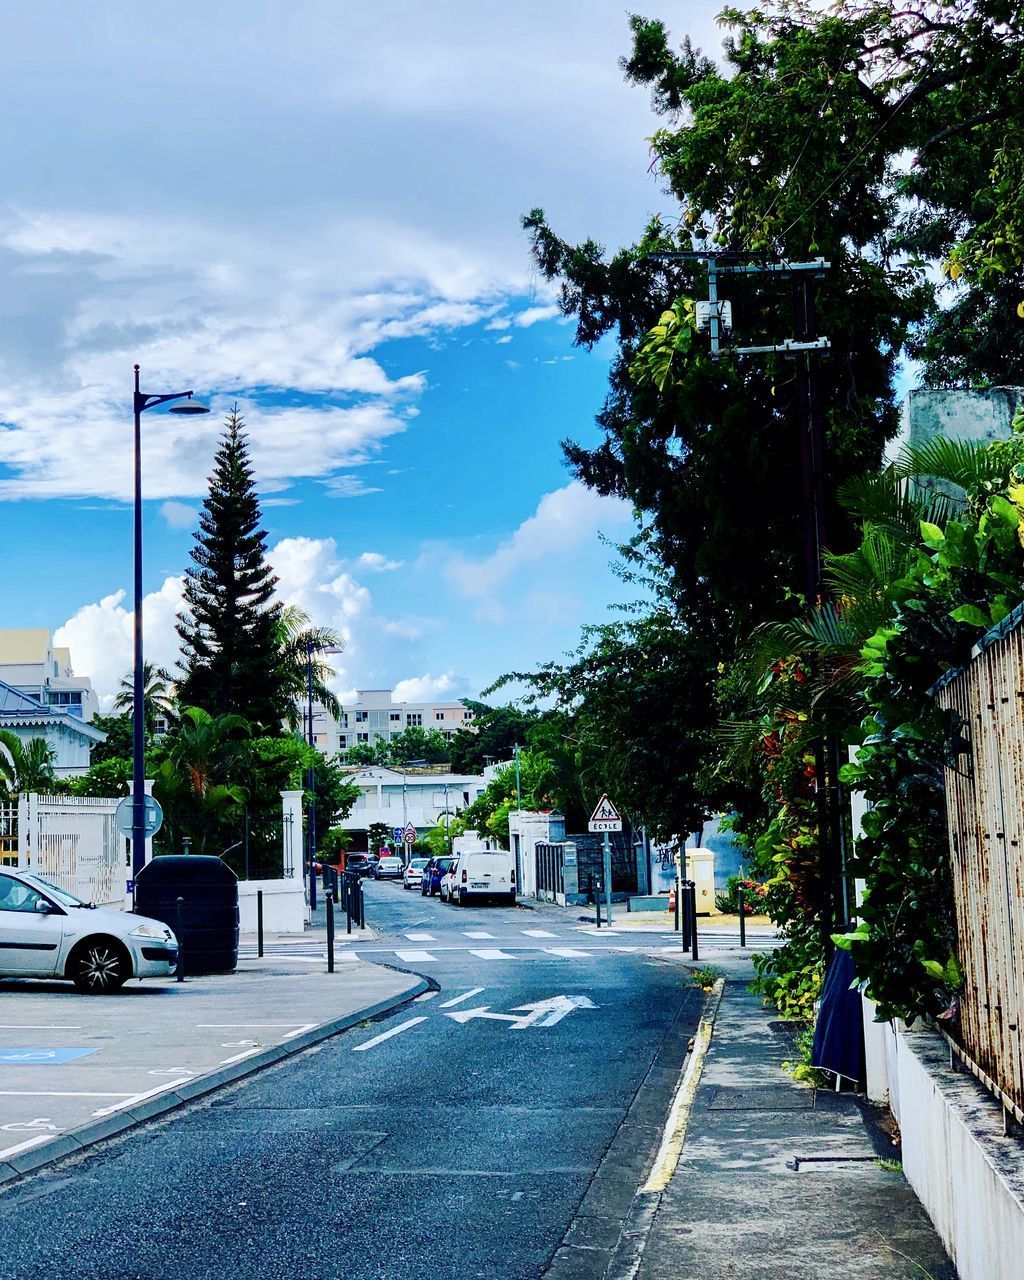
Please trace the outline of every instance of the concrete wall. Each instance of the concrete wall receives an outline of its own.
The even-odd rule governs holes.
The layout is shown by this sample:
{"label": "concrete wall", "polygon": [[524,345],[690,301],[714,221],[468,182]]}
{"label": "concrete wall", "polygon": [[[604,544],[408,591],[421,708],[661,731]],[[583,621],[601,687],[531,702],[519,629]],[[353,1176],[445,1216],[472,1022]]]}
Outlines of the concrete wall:
{"label": "concrete wall", "polygon": [[257,891],[263,890],[264,929],[266,933],[303,933],[306,920],[306,908],[304,886],[300,879],[277,879],[262,881],[239,881],[239,894],[240,929],[242,933],[255,933],[257,929]]}
{"label": "concrete wall", "polygon": [[948,1046],[937,1033],[927,1028],[909,1030],[903,1025],[871,1023],[873,1007],[866,1001],[865,1016],[868,1092],[873,1101],[888,1102],[901,1128],[904,1173],[929,1214],[962,1280],[1020,1280],[1024,1267],[1024,1146],[1020,1138],[1003,1135],[1002,1107],[966,1069],[952,1070]]}

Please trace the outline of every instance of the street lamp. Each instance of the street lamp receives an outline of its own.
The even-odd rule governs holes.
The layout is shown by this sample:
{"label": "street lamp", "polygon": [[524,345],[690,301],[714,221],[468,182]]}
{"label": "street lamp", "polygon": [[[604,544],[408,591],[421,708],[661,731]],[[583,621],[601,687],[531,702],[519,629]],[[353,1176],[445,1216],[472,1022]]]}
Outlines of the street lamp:
{"label": "street lamp", "polygon": [[141,450],[141,415],[146,410],[168,402],[179,401],[168,412],[187,415],[208,413],[210,408],[193,399],[193,390],[168,394],[151,394],[140,391],[140,366],[136,364],[134,370],[134,630],[132,828],[131,844],[133,881],[145,864],[145,734],[143,648],[143,614]]}
{"label": "street lamp", "polygon": [[[316,880],[315,857],[317,849],[315,805],[315,757],[311,756],[309,769],[308,788],[310,796],[307,827],[308,832],[309,888],[309,905],[311,914],[316,910]],[[308,743],[312,749],[316,750],[314,727],[313,702],[313,653],[334,654],[342,652],[338,647],[317,645],[311,637],[306,641],[307,674]]]}

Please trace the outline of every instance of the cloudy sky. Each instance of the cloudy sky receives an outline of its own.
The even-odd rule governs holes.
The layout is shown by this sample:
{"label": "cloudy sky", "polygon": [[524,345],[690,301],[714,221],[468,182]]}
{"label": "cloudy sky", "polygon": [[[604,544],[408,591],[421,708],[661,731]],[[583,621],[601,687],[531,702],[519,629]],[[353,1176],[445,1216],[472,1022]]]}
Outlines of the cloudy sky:
{"label": "cloudy sky", "polygon": [[[647,137],[655,127],[646,92],[624,85],[616,60],[628,49],[627,8],[607,0],[520,0],[501,6],[474,0],[184,0],[178,3],[38,0],[0,13],[0,161],[0,516],[6,626],[51,626],[71,648],[75,666],[108,695],[130,664],[132,363],[141,363],[145,391],[195,390],[215,408],[210,418],[144,417],[147,656],[173,665],[180,581],[224,410],[237,400],[246,415],[280,594],[346,635],[338,688],[397,686],[406,696],[474,693],[504,671],[560,655],[623,594],[601,540],[629,533],[630,511],[577,485],[561,463],[560,439],[596,440],[593,416],[603,399],[608,351],[580,352],[531,265],[519,216],[537,204],[569,239],[592,234],[611,247],[634,238],[647,214],[672,207],[648,172]],[[716,52],[715,3],[667,1],[649,11]]]}

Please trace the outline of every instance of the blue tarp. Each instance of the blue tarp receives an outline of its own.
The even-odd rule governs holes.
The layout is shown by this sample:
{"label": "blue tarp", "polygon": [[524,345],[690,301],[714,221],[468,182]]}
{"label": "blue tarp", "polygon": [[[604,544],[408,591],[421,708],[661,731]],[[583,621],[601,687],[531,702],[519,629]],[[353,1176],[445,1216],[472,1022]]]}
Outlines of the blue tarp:
{"label": "blue tarp", "polygon": [[851,987],[856,977],[851,955],[848,951],[836,949],[826,975],[814,1034],[811,1062],[813,1066],[842,1076],[859,1084],[863,1083],[865,1076],[862,1002],[858,990]]}

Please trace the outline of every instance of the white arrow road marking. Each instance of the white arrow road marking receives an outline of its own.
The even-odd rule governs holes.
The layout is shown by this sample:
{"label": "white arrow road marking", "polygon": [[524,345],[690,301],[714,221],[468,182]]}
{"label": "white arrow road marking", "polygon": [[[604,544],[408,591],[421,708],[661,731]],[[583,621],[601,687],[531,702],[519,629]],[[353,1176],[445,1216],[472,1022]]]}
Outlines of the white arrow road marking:
{"label": "white arrow road marking", "polygon": [[425,1015],[411,1019],[364,1043],[353,1047],[353,1051],[367,1051],[395,1036],[425,1021]]}
{"label": "white arrow road marking", "polygon": [[481,993],[486,989],[479,987],[470,990],[458,996],[444,1002],[438,1007],[443,1008],[449,1008],[461,1003]]}
{"label": "white arrow road marking", "polygon": [[555,1025],[576,1009],[594,1009],[598,1007],[585,996],[572,996],[560,995],[547,1000],[516,1006],[513,1014],[492,1013],[489,1006],[481,1006],[471,1009],[447,1013],[446,1016],[462,1024],[477,1019],[498,1020],[512,1024],[511,1029],[524,1029],[537,1026],[545,1027]]}
{"label": "white arrow road marking", "polygon": [[519,1020],[513,1029],[522,1029],[534,1026],[546,1027],[555,1025],[576,1009],[594,1009],[598,1007],[587,996],[570,996],[560,995],[545,1001],[515,1007],[517,1011],[522,1010],[527,1011],[527,1016]]}
{"label": "white arrow road marking", "polygon": [[481,1006],[476,1008],[449,1013],[444,1015],[458,1022],[464,1024],[474,1019],[487,1019],[505,1021],[517,1024],[520,1020],[517,1016],[509,1014],[501,1014],[490,1012],[490,1006]]}
{"label": "white arrow road marking", "polygon": [[428,951],[422,950],[395,950],[396,957],[404,961],[411,962],[427,962],[436,960],[436,957]]}
{"label": "white arrow road marking", "polygon": [[515,957],[499,949],[482,949],[478,950],[471,950],[469,953],[483,960],[495,960],[514,959]]}

